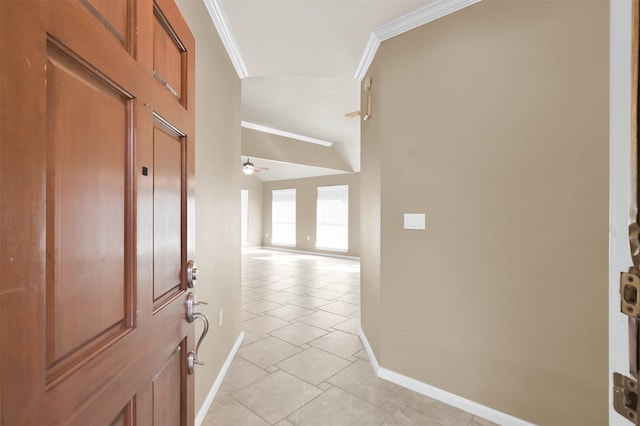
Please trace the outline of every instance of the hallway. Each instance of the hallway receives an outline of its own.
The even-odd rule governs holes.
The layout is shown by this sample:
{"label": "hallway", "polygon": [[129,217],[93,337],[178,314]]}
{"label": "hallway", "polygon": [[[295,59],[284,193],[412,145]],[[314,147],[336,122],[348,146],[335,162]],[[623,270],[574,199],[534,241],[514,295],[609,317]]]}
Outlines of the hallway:
{"label": "hallway", "polygon": [[492,423],[375,377],[358,335],[360,324],[359,261],[268,250],[252,250],[243,253],[242,266],[243,327],[245,338],[204,421],[204,426],[279,425],[443,425],[480,426]]}

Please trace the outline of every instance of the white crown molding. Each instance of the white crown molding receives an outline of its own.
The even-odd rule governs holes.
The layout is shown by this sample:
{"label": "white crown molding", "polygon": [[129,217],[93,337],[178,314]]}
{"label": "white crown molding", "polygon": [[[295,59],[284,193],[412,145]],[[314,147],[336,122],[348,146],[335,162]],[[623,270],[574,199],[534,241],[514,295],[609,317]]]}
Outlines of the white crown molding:
{"label": "white crown molding", "polygon": [[480,0],[436,0],[436,1],[399,18],[382,25],[374,29],[369,39],[355,73],[354,78],[361,81],[371,65],[381,42],[448,15],[479,2]]}
{"label": "white crown molding", "polygon": [[228,18],[220,0],[204,0],[205,5],[220,36],[224,46],[237,73],[240,79],[243,79],[249,76],[248,72],[245,65],[238,47],[237,42],[233,34]]}
{"label": "white crown molding", "polygon": [[314,138],[285,131],[254,123],[245,121],[241,121],[241,126],[245,128],[285,137],[301,141],[320,145],[328,147],[331,147],[334,143]]}
{"label": "white crown molding", "polygon": [[381,41],[374,32],[372,32],[366,45],[361,59],[356,70],[354,77],[357,80],[361,81],[364,77],[370,66],[381,43]]}

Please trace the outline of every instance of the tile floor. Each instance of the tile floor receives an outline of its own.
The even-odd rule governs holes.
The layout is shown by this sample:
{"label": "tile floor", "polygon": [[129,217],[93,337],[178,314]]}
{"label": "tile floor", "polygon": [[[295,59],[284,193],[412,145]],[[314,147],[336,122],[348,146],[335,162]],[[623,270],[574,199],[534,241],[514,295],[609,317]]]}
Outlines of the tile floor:
{"label": "tile floor", "polygon": [[245,338],[204,421],[203,426],[301,425],[342,425],[346,426],[373,425],[445,425],[486,426],[492,423],[378,378],[374,375],[358,335],[360,323],[359,261],[267,250],[253,250],[243,252],[242,267],[243,326]]}

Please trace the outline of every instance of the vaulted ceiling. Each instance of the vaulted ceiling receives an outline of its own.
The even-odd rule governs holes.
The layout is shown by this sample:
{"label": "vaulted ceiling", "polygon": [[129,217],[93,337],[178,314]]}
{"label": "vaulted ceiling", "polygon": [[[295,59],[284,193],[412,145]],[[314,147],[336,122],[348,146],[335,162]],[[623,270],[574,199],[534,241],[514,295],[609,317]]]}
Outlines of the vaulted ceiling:
{"label": "vaulted ceiling", "polygon": [[[359,110],[360,79],[380,41],[411,28],[428,21],[415,11],[436,7],[428,15],[437,17],[440,9],[451,9],[452,5],[473,3],[477,0],[204,0],[242,81],[242,118],[245,126],[287,135],[287,143],[307,144],[319,141],[327,142],[319,146],[336,152],[352,171],[360,171],[360,120],[356,118],[345,118],[345,113]],[[319,167],[300,159],[295,162],[284,160],[275,152],[270,154],[261,149],[262,155],[252,160],[255,164],[269,167],[270,171],[257,175],[263,180],[276,180],[345,172],[344,167],[336,168]],[[243,144],[243,156],[251,154]]]}

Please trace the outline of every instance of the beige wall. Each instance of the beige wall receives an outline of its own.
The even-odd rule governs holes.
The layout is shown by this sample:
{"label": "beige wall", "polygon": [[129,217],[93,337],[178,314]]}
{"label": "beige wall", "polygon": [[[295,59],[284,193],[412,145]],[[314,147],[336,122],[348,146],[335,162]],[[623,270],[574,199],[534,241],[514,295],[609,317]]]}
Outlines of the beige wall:
{"label": "beige wall", "polygon": [[[238,160],[240,156],[240,82],[231,64],[202,1],[178,0],[178,4],[196,39],[196,253],[200,276],[196,285],[196,292],[198,299],[209,303],[198,307],[211,319],[211,329],[200,350],[199,358],[207,364],[196,368],[196,382],[195,407],[197,413],[240,332],[240,179],[238,173]],[[223,310],[223,326],[218,327],[218,313]],[[202,327],[198,322],[196,332],[198,337]]]}
{"label": "beige wall", "polygon": [[329,147],[313,143],[306,143],[286,137],[246,128],[242,128],[242,156],[261,158],[290,163],[308,165],[348,172],[352,172],[353,170],[338,153],[333,146]]}
{"label": "beige wall", "polygon": [[[539,424],[602,425],[608,422],[607,332],[608,188],[608,3],[604,1],[485,1],[383,43],[372,67],[374,106],[373,117],[363,125],[362,165],[363,233],[362,261],[363,327],[383,367],[520,418]],[[425,232],[403,230],[402,213],[426,212],[427,228]]]}
{"label": "beige wall", "polygon": [[248,211],[249,215],[248,226],[248,243],[243,245],[243,247],[258,247],[262,246],[263,236],[262,228],[263,216],[262,210],[263,208],[263,182],[254,175],[246,175],[241,172],[239,172],[241,176],[241,189],[248,190],[249,192],[249,207]]}
{"label": "beige wall", "polygon": [[[287,247],[287,248],[304,251],[326,253],[331,253],[350,256],[360,256],[360,173],[349,173],[345,174],[288,180],[265,182],[263,197],[263,244],[266,248],[271,246],[271,217],[272,191],[280,189],[296,189],[296,234],[297,242],[296,247]],[[345,252],[333,252],[315,249],[316,220],[317,186],[349,185],[349,250]]]}

